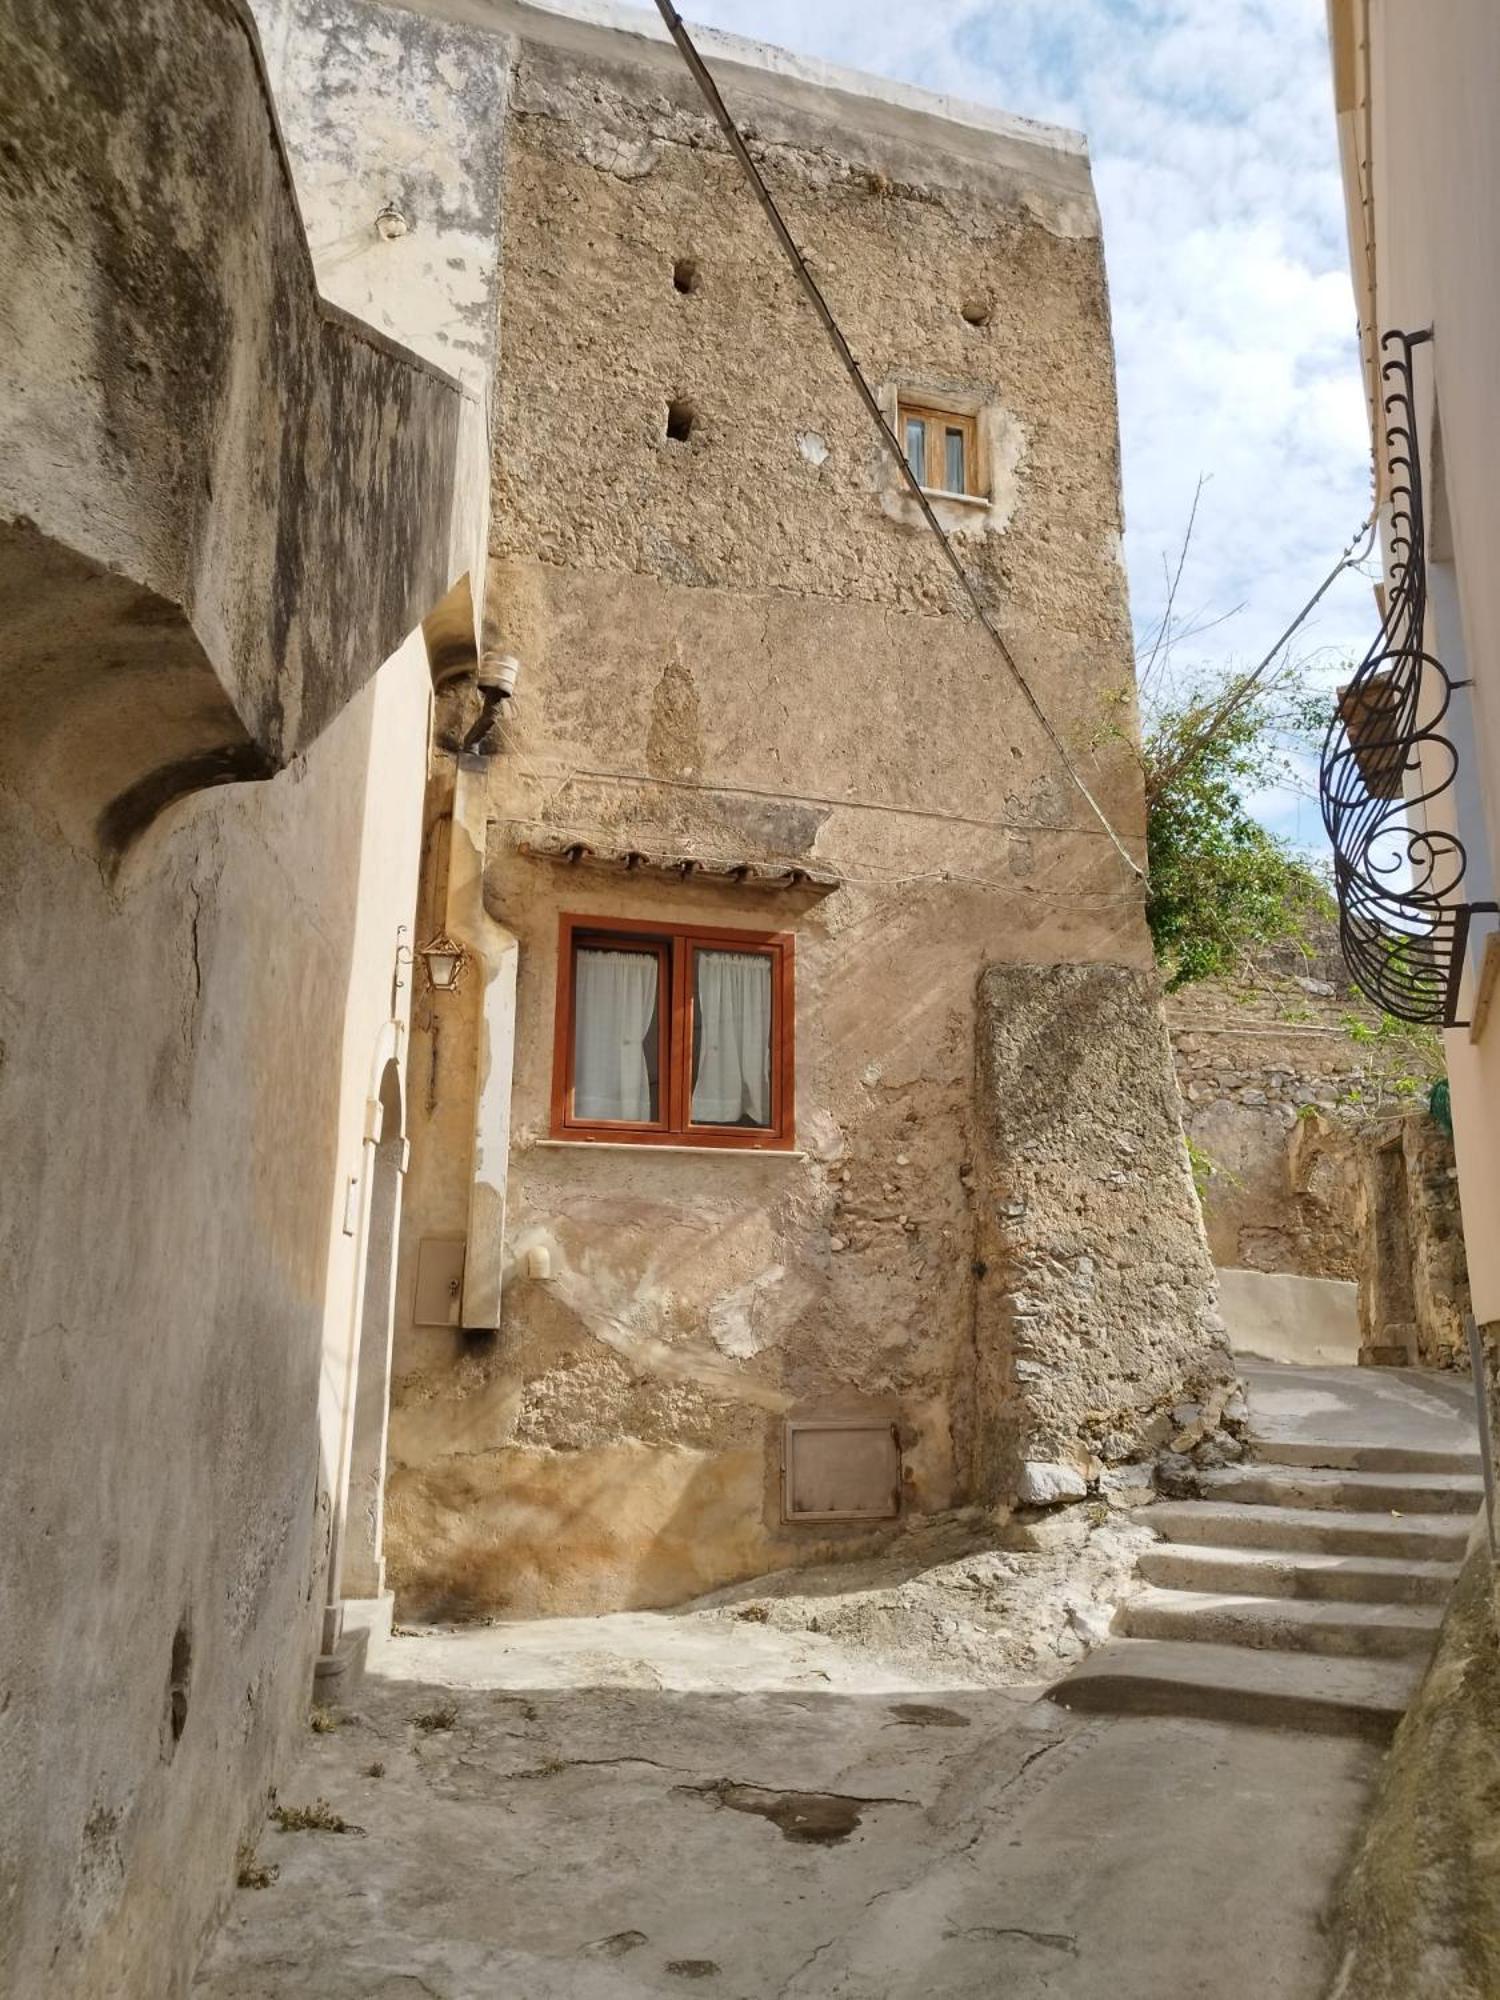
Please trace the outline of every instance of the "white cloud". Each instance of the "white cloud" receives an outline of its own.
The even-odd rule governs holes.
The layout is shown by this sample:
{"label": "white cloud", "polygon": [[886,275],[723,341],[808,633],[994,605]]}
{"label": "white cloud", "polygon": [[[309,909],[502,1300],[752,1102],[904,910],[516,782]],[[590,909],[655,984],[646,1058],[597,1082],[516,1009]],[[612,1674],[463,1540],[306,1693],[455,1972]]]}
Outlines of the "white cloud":
{"label": "white cloud", "polygon": [[[1207,618],[1242,603],[1245,610],[1198,641],[1198,656],[1214,664],[1255,659],[1320,581],[1368,507],[1368,455],[1338,174],[1323,0],[926,0],[818,0],[690,0],[695,20],[1087,132],[1104,222],[1120,385],[1129,568],[1138,630],[1152,629],[1162,610],[1164,560],[1173,562],[1200,473],[1207,482],[1179,602]],[[1368,584],[1350,576],[1328,594],[1300,646],[1317,657],[1320,679],[1363,650],[1373,628]],[[1273,817],[1308,841],[1316,839],[1316,811],[1283,800]]]}

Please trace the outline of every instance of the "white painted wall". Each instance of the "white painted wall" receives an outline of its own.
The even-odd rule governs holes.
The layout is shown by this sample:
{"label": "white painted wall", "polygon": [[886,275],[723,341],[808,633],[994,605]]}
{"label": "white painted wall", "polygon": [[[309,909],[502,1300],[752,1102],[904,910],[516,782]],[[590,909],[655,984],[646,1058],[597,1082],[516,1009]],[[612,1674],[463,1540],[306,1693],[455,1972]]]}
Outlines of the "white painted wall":
{"label": "white painted wall", "polygon": [[[1354,158],[1368,152],[1373,196],[1374,283],[1363,307],[1375,330],[1434,328],[1434,343],[1419,354],[1416,376],[1424,471],[1435,470],[1435,412],[1441,412],[1442,469],[1451,534],[1452,586],[1439,594],[1449,634],[1457,612],[1474,688],[1448,718],[1461,757],[1470,759],[1479,780],[1465,795],[1466,836],[1482,801],[1488,822],[1488,852],[1478,857],[1471,879],[1480,894],[1500,876],[1500,684],[1500,504],[1500,395],[1494,354],[1500,330],[1500,132],[1500,11],[1491,0],[1447,0],[1417,7],[1408,0],[1368,0],[1369,60],[1366,76],[1358,55],[1361,0],[1334,0],[1331,20],[1348,54],[1348,76],[1365,86],[1367,107],[1348,107],[1344,117],[1346,183],[1355,190]],[[1464,1029],[1446,1033],[1466,1241],[1476,1316],[1500,1319],[1500,1015],[1498,1011],[1477,1043]]]}
{"label": "white painted wall", "polygon": [[337,1170],[331,1193],[318,1418],[322,1462],[329,1470],[331,1501],[337,1516],[347,1505],[355,1388],[359,1373],[360,1318],[372,1161],[366,1134],[376,1129],[381,1068],[390,1054],[403,1061],[413,982],[411,958],[432,690],[426,650],[420,631],[410,636],[358,699],[369,708],[369,761],[361,816],[349,974],[345,1001],[338,1103]]}

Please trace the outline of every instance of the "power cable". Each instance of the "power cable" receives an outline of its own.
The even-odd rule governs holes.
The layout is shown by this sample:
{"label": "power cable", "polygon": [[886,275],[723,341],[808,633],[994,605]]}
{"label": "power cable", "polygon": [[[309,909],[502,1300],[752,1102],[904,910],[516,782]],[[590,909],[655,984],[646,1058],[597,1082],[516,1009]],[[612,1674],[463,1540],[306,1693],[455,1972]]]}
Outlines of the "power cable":
{"label": "power cable", "polygon": [[756,196],[802,288],[817,313],[842,364],[881,437],[883,443],[968,598],[981,625],[990,637],[1034,716],[1055,749],[1065,771],[1133,876],[1144,883],[1146,878],[1076,768],[949,539],[785,221],[737,125],[671,0],[657,0],[658,11]]}
{"label": "power cable", "polygon": [[524,768],[523,774],[541,788],[554,779],[558,781],[558,793],[579,781],[640,785],[644,787],[756,799],[844,811],[865,811],[995,831],[1099,837],[1098,829],[1082,823],[975,816],[934,807],[901,804],[890,800],[873,800],[850,794],[839,796],[771,788],[718,780],[663,777],[649,772],[599,768],[573,764],[539,766],[530,761],[509,724],[501,724],[502,736]]}
{"label": "power cable", "polygon": [[1157,772],[1148,774],[1148,802],[1162,791],[1251,697],[1275,661],[1338,578],[1348,569],[1357,568],[1372,548],[1376,529],[1376,512],[1372,509],[1321,583],[1255,667],[1232,683],[1227,693],[1203,714],[1196,729],[1192,731],[1167,763]]}

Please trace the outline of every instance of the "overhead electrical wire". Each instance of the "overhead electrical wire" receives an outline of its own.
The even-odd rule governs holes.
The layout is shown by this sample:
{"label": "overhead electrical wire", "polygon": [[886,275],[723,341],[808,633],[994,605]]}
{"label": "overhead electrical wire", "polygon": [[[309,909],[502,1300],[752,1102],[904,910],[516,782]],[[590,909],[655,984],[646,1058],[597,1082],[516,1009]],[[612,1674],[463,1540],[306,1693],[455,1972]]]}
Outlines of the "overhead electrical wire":
{"label": "overhead electrical wire", "polygon": [[523,774],[543,788],[549,780],[557,780],[556,796],[575,782],[633,784],[655,788],[751,798],[803,806],[823,807],[841,811],[864,811],[995,831],[1099,837],[1099,830],[1090,825],[1069,821],[976,816],[939,808],[862,797],[851,793],[836,795],[751,785],[735,781],[662,776],[651,772],[592,767],[569,763],[538,766],[526,755],[520,739],[508,724],[502,724],[502,737],[524,768]]}
{"label": "overhead electrical wire", "polygon": [[713,79],[671,0],[656,0],[659,13],[769,221],[778,240],[890,456],[984,628],[1069,777],[1133,876],[1144,883],[1146,877],[1090,790],[1021,669],[938,518],[775,201]]}

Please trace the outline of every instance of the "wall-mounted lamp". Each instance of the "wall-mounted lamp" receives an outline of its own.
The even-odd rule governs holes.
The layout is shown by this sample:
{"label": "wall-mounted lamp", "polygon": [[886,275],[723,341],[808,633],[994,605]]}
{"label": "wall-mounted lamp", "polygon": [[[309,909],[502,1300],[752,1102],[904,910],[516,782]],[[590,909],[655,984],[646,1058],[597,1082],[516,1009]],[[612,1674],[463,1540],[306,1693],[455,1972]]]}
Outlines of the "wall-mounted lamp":
{"label": "wall-mounted lamp", "polygon": [[377,233],[384,241],[398,240],[409,232],[411,225],[409,217],[392,202],[388,202],[377,214],[374,224]]}
{"label": "wall-mounted lamp", "polygon": [[457,989],[470,956],[463,946],[445,933],[440,933],[419,951],[425,964],[429,981],[435,991],[450,992]]}

